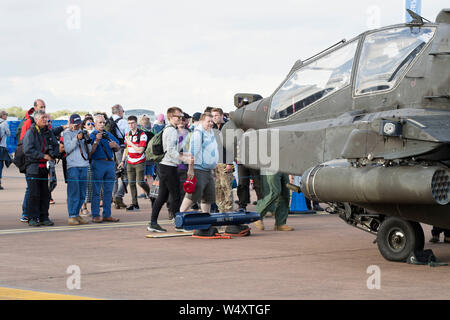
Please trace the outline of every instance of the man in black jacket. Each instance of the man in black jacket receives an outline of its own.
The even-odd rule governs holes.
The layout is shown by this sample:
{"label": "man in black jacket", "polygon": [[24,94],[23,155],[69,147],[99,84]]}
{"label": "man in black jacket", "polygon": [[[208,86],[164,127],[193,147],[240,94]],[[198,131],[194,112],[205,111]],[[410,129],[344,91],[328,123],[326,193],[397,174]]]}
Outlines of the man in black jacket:
{"label": "man in black jacket", "polygon": [[28,224],[31,226],[50,226],[54,224],[49,218],[49,207],[50,195],[48,183],[48,176],[47,161],[54,161],[54,158],[59,151],[58,143],[52,131],[48,129],[49,116],[43,110],[39,110],[34,115],[35,124],[27,131],[23,140],[23,150],[28,164],[26,170],[26,177],[28,181],[29,193],[28,201],[27,205],[29,218]]}

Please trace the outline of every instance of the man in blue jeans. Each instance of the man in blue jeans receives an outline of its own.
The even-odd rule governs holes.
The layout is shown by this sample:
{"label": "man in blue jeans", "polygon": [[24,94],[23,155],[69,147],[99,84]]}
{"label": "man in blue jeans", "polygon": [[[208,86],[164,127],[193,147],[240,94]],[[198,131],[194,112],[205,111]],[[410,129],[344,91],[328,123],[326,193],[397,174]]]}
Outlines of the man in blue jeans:
{"label": "man in blue jeans", "polygon": [[[115,180],[115,169],[114,152],[116,152],[120,149],[119,142],[112,134],[104,130],[105,126],[105,119],[102,114],[95,115],[95,130],[91,133],[92,145],[91,157],[92,161],[91,165],[93,184],[93,191],[91,207],[93,222],[95,223],[108,222],[117,222],[120,220],[111,216],[111,205],[112,193]],[[100,192],[103,184],[103,219],[100,215]]]}
{"label": "man in blue jeans", "polygon": [[92,147],[86,140],[86,137],[80,129],[82,121],[80,116],[77,114],[72,114],[69,121],[69,129],[65,130],[63,134],[64,151],[66,152],[67,170],[66,179],[67,177],[67,204],[69,217],[68,222],[69,225],[89,224],[89,221],[79,215],[80,211],[85,199],[86,195],[88,175],[89,158],[89,154]]}

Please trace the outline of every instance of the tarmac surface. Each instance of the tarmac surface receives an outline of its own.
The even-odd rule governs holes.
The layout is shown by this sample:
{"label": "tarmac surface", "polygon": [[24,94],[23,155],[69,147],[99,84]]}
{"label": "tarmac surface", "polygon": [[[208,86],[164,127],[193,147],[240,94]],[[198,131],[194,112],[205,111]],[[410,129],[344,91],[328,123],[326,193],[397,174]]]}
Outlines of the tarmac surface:
{"label": "tarmac surface", "polygon": [[[274,218],[264,219],[266,230],[262,232],[252,226],[250,237],[227,239],[198,239],[188,236],[169,238],[145,238],[149,233],[146,228],[150,215],[150,200],[139,199],[141,210],[137,212],[113,209],[113,216],[120,218],[120,222],[71,226],[67,225],[66,187],[58,164],[58,185],[53,195],[56,204],[50,206],[50,217],[56,224],[52,227],[31,227],[19,221],[25,185],[24,177],[14,165],[3,171],[2,184],[6,190],[0,190],[0,299],[139,299],[239,300],[356,299],[368,300],[381,299],[450,299],[450,266],[435,267],[389,262],[380,255],[372,235],[349,226],[336,215],[303,214],[289,216],[288,223],[296,229],[291,232],[273,231]],[[450,244],[429,244],[431,226],[423,225],[426,237],[426,249],[432,249],[439,261],[450,263]],[[172,233],[175,227],[169,223],[165,206],[160,215],[160,224]],[[126,194],[125,203],[130,204],[131,196]]]}

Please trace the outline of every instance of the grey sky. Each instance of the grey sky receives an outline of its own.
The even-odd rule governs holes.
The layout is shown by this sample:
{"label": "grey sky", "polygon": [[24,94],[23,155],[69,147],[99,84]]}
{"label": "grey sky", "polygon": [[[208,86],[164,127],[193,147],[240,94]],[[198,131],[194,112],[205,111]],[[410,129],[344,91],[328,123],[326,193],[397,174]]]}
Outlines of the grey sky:
{"label": "grey sky", "polygon": [[[344,38],[350,39],[370,28],[404,22],[404,0],[380,1],[337,1],[325,0],[313,2],[300,0],[260,1],[232,0],[224,1],[200,0],[164,2],[160,1],[48,0],[2,0],[0,7],[0,107],[18,106],[29,107],[36,98],[41,97],[46,101],[49,111],[60,109],[110,110],[112,105],[119,103],[126,108],[149,107],[158,113],[176,104],[189,113],[203,110],[205,106],[219,106],[228,111],[233,110],[233,95],[237,92],[252,92],[267,96],[279,85],[297,59],[304,59]],[[447,1],[422,0],[422,15],[432,21]]]}

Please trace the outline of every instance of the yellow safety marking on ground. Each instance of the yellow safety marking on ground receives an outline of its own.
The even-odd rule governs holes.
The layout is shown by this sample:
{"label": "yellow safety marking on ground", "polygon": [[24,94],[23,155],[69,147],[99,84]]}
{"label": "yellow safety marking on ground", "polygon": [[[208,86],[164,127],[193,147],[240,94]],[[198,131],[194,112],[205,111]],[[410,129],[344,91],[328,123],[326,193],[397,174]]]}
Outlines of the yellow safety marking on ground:
{"label": "yellow safety marking on ground", "polygon": [[100,299],[78,296],[62,294],[50,293],[36,291],[16,289],[0,287],[0,300],[100,300]]}
{"label": "yellow safety marking on ground", "polygon": [[[62,231],[86,230],[91,229],[103,229],[114,228],[127,227],[144,226],[148,225],[148,221],[136,221],[138,222],[133,222],[113,223],[109,222],[97,223],[93,223],[82,225],[68,226],[70,225],[62,226],[55,226],[45,227],[47,226],[32,227],[17,229],[0,230],[0,235],[14,234],[43,232]],[[161,220],[159,224],[164,225],[169,224],[169,220]]]}

